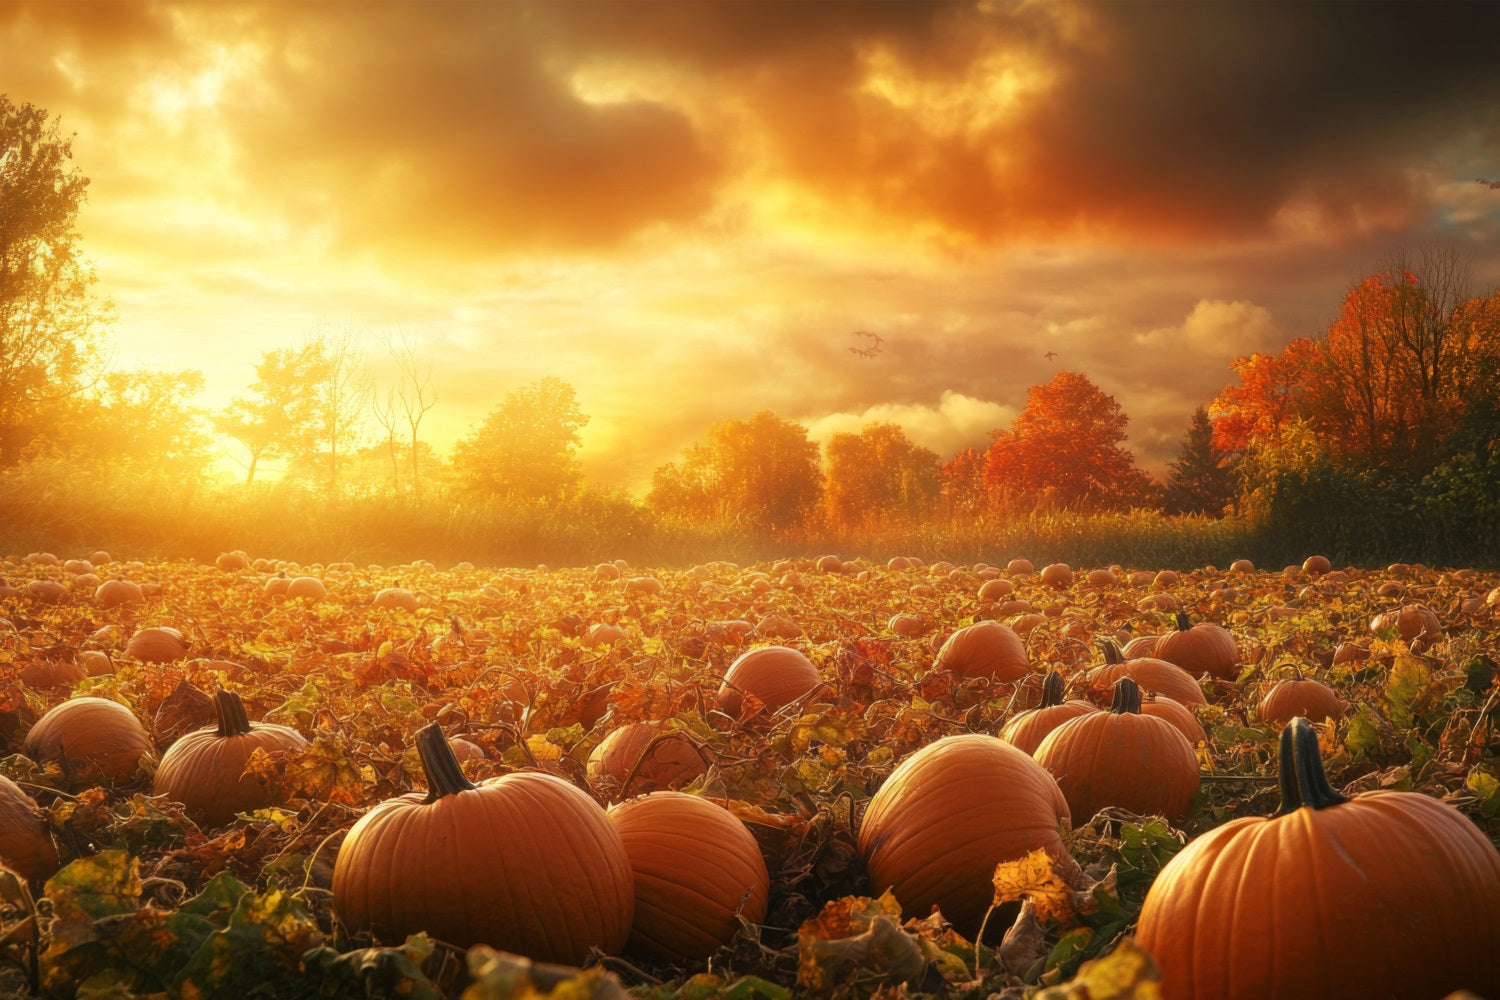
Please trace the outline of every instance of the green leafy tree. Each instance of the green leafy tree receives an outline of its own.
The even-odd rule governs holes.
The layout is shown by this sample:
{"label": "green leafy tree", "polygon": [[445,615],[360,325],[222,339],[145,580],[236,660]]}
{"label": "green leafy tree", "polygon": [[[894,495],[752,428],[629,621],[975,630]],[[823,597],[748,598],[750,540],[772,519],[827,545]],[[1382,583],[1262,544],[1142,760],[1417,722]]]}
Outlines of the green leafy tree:
{"label": "green leafy tree", "polygon": [[0,468],[16,464],[33,442],[51,436],[60,412],[68,409],[69,400],[95,383],[101,369],[98,346],[100,331],[109,318],[109,306],[93,297],[93,268],[82,254],[75,220],[89,181],[72,167],[72,138],[63,136],[46,111],[29,104],[16,105],[0,94]]}
{"label": "green leafy tree", "polygon": [[455,446],[452,462],[457,485],[468,493],[514,501],[529,501],[555,496],[581,482],[581,469],[575,454],[580,442],[579,431],[590,419],[580,409],[572,386],[555,377],[546,377],[510,392],[477,428]]}
{"label": "green leafy tree", "polygon": [[835,433],[825,447],[826,479],[824,501],[829,526],[846,531],[856,531],[889,521],[909,521],[930,516],[935,507],[941,486],[941,462],[937,454],[912,442],[897,424],[869,424],[858,433]]}
{"label": "green leafy tree", "polygon": [[1234,473],[1227,454],[1216,446],[1213,439],[1214,429],[1205,407],[1200,406],[1191,417],[1187,434],[1176,460],[1170,464],[1163,492],[1163,507],[1170,513],[1190,513],[1220,516],[1233,500],[1235,484]]}
{"label": "green leafy tree", "polygon": [[723,421],[709,428],[706,442],[690,445],[679,461],[656,469],[647,504],[657,511],[676,516],[744,526],[775,533],[803,527],[816,510],[822,496],[822,475],[818,466],[818,449],[801,425],[784,420],[768,410],[747,419]]}

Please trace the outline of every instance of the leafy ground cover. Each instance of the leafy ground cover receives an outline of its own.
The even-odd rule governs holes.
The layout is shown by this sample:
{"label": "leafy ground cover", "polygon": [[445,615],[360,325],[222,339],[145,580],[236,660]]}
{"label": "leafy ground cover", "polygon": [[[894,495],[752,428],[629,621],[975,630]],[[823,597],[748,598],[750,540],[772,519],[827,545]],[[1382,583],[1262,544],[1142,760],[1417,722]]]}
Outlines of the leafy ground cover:
{"label": "leafy ground cover", "polygon": [[[37,800],[64,865],[43,883],[0,872],[0,991],[60,996],[625,996],[652,998],[835,996],[1154,996],[1155,966],[1129,937],[1148,886],[1184,842],[1231,819],[1274,810],[1277,726],[1259,717],[1258,701],[1273,683],[1296,672],[1327,682],[1351,709],[1318,733],[1335,788],[1413,790],[1451,803],[1500,843],[1500,686],[1496,675],[1497,583],[1476,572],[1418,567],[1233,573],[1210,566],[1168,578],[1148,566],[1054,588],[1032,573],[1009,576],[1014,592],[986,601],[978,592],[1001,568],[943,563],[803,560],[651,571],[626,565],[516,570],[221,560],[221,564],[121,562],[97,552],[90,562],[11,557],[0,575],[0,771]],[[609,803],[646,790],[640,766],[620,780],[588,780],[588,757],[609,732],[645,719],[666,723],[708,766],[685,789],[723,804],[753,832],[772,877],[769,913],[710,958],[684,968],[607,955],[585,972],[534,965],[480,945],[466,953],[423,935],[381,942],[339,926],[331,896],[333,863],[348,828],[375,803],[426,786],[412,736],[433,721],[484,750],[463,769],[475,781],[523,769],[547,770]],[[911,913],[867,878],[857,846],[858,825],[871,797],[902,758],[946,735],[995,732],[1037,699],[1040,684],[966,678],[935,667],[936,651],[953,630],[979,620],[1005,620],[1024,636],[1034,678],[1061,669],[1082,697],[1082,672],[1100,662],[1096,641],[1164,633],[1178,610],[1231,630],[1239,656],[1233,679],[1202,678],[1201,792],[1179,825],[1114,809],[1074,820],[1066,872],[1041,854],[995,872],[995,930],[978,946],[932,914]],[[153,767],[176,737],[213,721],[212,692],[238,692],[251,718],[292,727],[309,740],[304,748],[254,756],[246,767],[279,787],[282,801],[214,828],[194,824],[181,805],[151,793]],[[26,733],[50,707],[86,694],[124,703],[146,728],[154,747],[128,779],[99,785],[20,753]],[[813,661],[822,684],[777,713],[750,702],[739,719],[721,713],[716,696],[729,665],[748,648],[789,644]],[[186,649],[154,663],[127,652],[132,635],[151,625],[180,630]],[[1405,637],[1375,616],[1414,603],[1434,611],[1441,631]],[[141,598],[106,608],[96,588],[115,577],[141,584]],[[284,579],[318,576],[326,597],[285,597]],[[410,591],[416,608],[394,606],[376,596],[390,587]]]}

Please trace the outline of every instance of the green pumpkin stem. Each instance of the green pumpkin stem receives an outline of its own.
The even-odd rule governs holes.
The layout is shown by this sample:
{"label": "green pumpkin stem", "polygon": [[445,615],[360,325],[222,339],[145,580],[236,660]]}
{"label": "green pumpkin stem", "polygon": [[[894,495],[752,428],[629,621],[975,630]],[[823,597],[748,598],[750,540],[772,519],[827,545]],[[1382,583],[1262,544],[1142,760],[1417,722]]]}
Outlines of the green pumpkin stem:
{"label": "green pumpkin stem", "polygon": [[448,795],[475,788],[474,784],[466,778],[439,724],[431,723],[417,732],[415,741],[429,788],[425,802],[432,803]]}
{"label": "green pumpkin stem", "polygon": [[1322,762],[1316,729],[1306,718],[1298,717],[1291,720],[1283,729],[1280,739],[1279,779],[1283,802],[1274,816],[1284,815],[1304,806],[1321,809],[1347,802],[1349,798],[1334,790],[1329,782]]}
{"label": "green pumpkin stem", "polygon": [[1136,681],[1129,677],[1123,677],[1115,683],[1110,712],[1114,714],[1139,714],[1141,707],[1141,691]]}
{"label": "green pumpkin stem", "polygon": [[1040,708],[1059,706],[1064,701],[1065,681],[1061,671],[1055,670],[1047,675],[1044,681]]}
{"label": "green pumpkin stem", "polygon": [[252,726],[248,718],[242,699],[237,693],[221,689],[216,692],[214,699],[217,718],[217,735],[221,738],[246,735],[252,731]]}
{"label": "green pumpkin stem", "polygon": [[1107,637],[1101,637],[1097,642],[1104,656],[1106,665],[1117,665],[1125,662],[1121,648],[1114,639]]}
{"label": "green pumpkin stem", "polygon": [[1178,611],[1175,615],[1175,626],[1178,631],[1189,631],[1193,626],[1191,621],[1185,612]]}

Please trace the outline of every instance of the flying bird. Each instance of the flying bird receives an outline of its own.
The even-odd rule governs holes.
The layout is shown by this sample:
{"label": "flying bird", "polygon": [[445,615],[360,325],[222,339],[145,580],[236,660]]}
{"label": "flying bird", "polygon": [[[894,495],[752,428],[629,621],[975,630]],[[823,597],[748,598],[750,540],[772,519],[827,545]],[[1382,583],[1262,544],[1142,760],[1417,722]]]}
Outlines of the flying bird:
{"label": "flying bird", "polygon": [[1492,189],[1500,189],[1500,180],[1489,180],[1481,178],[1476,178],[1475,182]]}
{"label": "flying bird", "polygon": [[1049,360],[1056,357],[1057,353],[1049,350],[1048,352],[1045,352],[1044,357]]}

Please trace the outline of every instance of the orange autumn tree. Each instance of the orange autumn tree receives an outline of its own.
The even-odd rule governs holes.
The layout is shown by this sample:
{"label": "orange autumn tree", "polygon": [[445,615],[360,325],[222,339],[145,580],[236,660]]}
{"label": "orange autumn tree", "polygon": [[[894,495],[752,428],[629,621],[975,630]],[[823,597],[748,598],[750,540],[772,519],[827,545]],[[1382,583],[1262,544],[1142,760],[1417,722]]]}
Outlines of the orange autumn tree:
{"label": "orange autumn tree", "polygon": [[1062,370],[1050,383],[1029,388],[1027,405],[1008,430],[994,432],[994,441],[986,455],[985,481],[993,500],[1003,508],[1055,507],[1087,511],[1123,510],[1149,503],[1154,489],[1152,479],[1136,466],[1134,456],[1123,447],[1128,419],[1117,402],[1082,375]]}
{"label": "orange autumn tree", "polygon": [[834,434],[825,446],[826,480],[823,500],[829,525],[837,530],[856,532],[890,521],[912,521],[929,515],[935,507],[941,484],[939,455],[912,442],[898,425],[889,423],[867,424],[859,434],[844,432]]}

